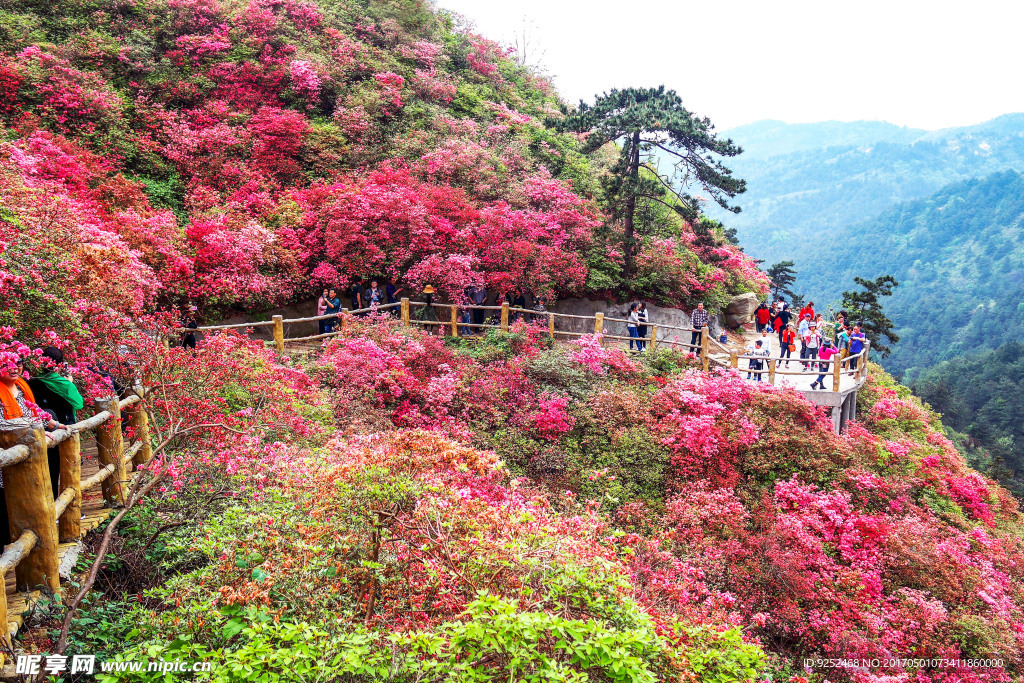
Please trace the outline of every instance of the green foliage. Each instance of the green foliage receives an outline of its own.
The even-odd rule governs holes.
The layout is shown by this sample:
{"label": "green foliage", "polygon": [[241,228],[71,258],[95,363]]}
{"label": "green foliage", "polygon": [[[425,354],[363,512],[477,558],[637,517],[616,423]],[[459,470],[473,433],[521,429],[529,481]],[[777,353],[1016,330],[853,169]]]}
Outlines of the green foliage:
{"label": "green foliage", "polygon": [[763,652],[758,646],[743,642],[741,630],[736,628],[721,632],[714,631],[703,626],[683,628],[690,639],[690,645],[686,654],[692,669],[702,683],[740,683],[757,678],[765,665],[765,657]]}
{"label": "green foliage", "polygon": [[855,283],[864,289],[860,291],[843,291],[843,308],[849,313],[851,322],[856,325],[860,325],[871,344],[871,350],[878,352],[883,357],[888,356],[892,349],[881,341],[883,336],[893,343],[899,342],[899,336],[893,331],[894,323],[885,315],[879,297],[890,297],[899,283],[892,276],[884,275],[871,280],[860,277],[854,277]]}
{"label": "green foliage", "polygon": [[[615,89],[597,97],[593,106],[581,101],[578,108],[554,124],[561,130],[589,133],[583,151],[591,153],[610,143],[622,143],[618,159],[602,182],[605,199],[609,206],[612,219],[623,223],[623,246],[625,275],[632,276],[634,268],[634,258],[638,250],[637,225],[659,226],[664,230],[663,220],[653,220],[649,215],[645,224],[637,220],[637,210],[650,212],[654,202],[669,209],[688,221],[695,221],[700,213],[698,201],[681,187],[694,183],[724,208],[728,208],[728,200],[745,189],[744,181],[733,176],[730,170],[712,155],[731,157],[743,151],[729,140],[719,140],[709,119],[698,117],[686,109],[677,93],[660,86],[656,88]],[[654,149],[665,155],[676,174],[670,176],[661,172],[650,158]]]}
{"label": "green foliage", "polygon": [[1019,388],[1024,382],[1024,343],[1010,342],[995,350],[944,362],[922,373],[911,385],[912,390],[942,416],[945,425],[967,435],[955,439],[963,452],[974,455],[983,469],[1017,491],[1024,490],[1024,416],[1024,399]]}
{"label": "green foliage", "polygon": [[772,292],[774,299],[785,298],[791,307],[801,299],[791,288],[796,279],[797,275],[793,267],[795,265],[793,261],[787,260],[773,265],[765,272],[771,281]]}

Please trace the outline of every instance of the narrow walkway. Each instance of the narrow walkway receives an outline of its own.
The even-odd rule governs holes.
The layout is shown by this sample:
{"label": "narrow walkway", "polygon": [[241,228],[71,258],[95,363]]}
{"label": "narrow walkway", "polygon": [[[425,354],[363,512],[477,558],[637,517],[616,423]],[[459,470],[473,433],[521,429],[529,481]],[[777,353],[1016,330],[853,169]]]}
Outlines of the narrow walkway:
{"label": "narrow walkway", "polygon": [[[39,595],[38,590],[27,593],[16,591],[16,571],[11,570],[6,575],[5,587],[8,604],[8,631],[12,639],[23,624],[25,615],[31,611],[32,605]],[[98,486],[82,492],[82,513],[81,528],[83,534],[94,529],[107,519],[111,512],[110,508],[105,507],[101,490]],[[95,439],[91,437],[82,441],[82,479],[84,480],[96,474],[99,470]],[[61,543],[58,553],[62,578],[68,578],[71,574],[81,545],[77,542]]]}

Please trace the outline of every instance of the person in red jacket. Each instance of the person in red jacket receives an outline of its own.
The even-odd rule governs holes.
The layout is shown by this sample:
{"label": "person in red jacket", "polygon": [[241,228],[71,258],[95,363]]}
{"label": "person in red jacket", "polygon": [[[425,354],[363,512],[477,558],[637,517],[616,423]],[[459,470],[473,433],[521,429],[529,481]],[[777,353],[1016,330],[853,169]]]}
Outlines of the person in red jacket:
{"label": "person in red jacket", "polygon": [[810,321],[814,321],[816,316],[814,308],[814,301],[810,301],[799,311],[799,318],[801,319],[806,318]]}
{"label": "person in red jacket", "polygon": [[791,345],[795,345],[796,336],[792,325],[787,325],[780,331],[780,363],[784,357],[786,360],[786,367],[789,367],[789,361],[792,351]]}
{"label": "person in red jacket", "polygon": [[762,302],[755,311],[755,316],[756,330],[759,334],[768,325],[771,319],[771,312],[765,302]]}

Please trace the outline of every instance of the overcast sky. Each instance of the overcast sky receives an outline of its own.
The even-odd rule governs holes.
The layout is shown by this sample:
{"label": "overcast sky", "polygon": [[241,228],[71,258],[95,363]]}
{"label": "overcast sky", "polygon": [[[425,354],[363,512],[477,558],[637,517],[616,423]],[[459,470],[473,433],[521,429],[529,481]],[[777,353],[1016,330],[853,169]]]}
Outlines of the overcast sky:
{"label": "overcast sky", "polygon": [[591,99],[595,93],[614,87],[664,84],[679,91],[690,111],[711,117],[719,130],[767,118],[792,122],[871,119],[930,129],[977,123],[1005,113],[1024,111],[1024,88],[1018,88],[1022,58],[1020,32],[1024,15],[1024,3],[1007,0],[934,1],[902,0],[843,2],[824,0],[434,0],[441,7],[465,15],[482,35],[510,45],[526,25],[527,37],[545,51],[543,62],[567,100]]}

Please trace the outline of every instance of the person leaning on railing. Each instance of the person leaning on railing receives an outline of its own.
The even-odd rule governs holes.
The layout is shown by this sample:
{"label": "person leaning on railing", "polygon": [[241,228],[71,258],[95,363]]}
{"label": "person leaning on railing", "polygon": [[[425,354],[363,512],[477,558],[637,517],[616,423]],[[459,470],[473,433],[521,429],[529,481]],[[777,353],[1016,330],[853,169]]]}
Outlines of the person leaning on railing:
{"label": "person leaning on railing", "polygon": [[[41,424],[48,431],[64,429],[65,425],[54,419],[37,405],[31,389],[24,378],[24,367],[21,358],[11,352],[0,352],[0,405],[2,405],[2,416],[0,416],[0,430],[7,430],[33,426]],[[6,499],[3,489],[2,473],[0,473],[0,547],[9,544],[11,540],[10,535]]]}
{"label": "person leaning on railing", "polygon": [[851,355],[850,366],[850,370],[856,370],[859,360],[856,356],[864,350],[866,338],[860,326],[855,324],[853,332],[850,336],[850,357]]}
{"label": "person leaning on railing", "polygon": [[699,303],[691,315],[691,325],[692,329],[690,346],[698,346],[702,344],[702,328],[707,325],[709,318],[709,314],[704,308],[704,303]]}
{"label": "person leaning on railing", "polygon": [[[27,381],[38,406],[60,422],[66,424],[74,424],[77,420],[77,411],[84,409],[84,400],[74,383],[59,372],[64,366],[64,356],[61,350],[52,346],[44,347],[40,360],[48,367],[46,371]],[[57,445],[47,449],[52,491],[55,499],[59,494],[58,480],[60,469],[60,454]]]}

